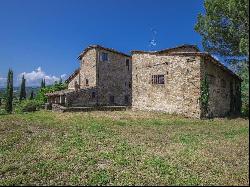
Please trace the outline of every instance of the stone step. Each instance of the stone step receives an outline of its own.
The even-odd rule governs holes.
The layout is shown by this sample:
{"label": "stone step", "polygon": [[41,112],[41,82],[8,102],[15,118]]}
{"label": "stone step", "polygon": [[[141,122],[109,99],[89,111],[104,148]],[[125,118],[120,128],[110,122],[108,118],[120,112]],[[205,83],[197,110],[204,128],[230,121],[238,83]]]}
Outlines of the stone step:
{"label": "stone step", "polygon": [[53,104],[52,106],[52,110],[54,111],[63,112],[80,112],[97,111],[124,111],[130,108],[127,106],[101,106],[85,107],[65,107],[57,104]]}

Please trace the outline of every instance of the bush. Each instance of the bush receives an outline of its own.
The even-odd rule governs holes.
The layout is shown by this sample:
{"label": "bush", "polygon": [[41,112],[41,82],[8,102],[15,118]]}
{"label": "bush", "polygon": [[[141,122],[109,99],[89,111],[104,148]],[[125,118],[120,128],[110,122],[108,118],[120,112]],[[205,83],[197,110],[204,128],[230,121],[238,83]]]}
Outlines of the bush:
{"label": "bush", "polygon": [[38,102],[34,100],[23,100],[25,101],[21,101],[17,107],[17,112],[32,112],[37,111],[40,107],[40,106],[39,102]]}

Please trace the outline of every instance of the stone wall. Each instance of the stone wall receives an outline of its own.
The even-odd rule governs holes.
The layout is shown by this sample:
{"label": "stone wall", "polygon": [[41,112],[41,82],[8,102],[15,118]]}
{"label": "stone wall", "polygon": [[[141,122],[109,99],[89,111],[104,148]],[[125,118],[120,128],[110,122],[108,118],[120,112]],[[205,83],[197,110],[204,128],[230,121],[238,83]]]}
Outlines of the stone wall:
{"label": "stone wall", "polygon": [[[222,117],[227,116],[231,114],[238,114],[240,111],[240,80],[236,78],[230,74],[213,63],[213,59],[204,57],[203,58],[201,62],[201,70],[202,78],[203,80],[206,74],[209,84],[209,93],[208,116],[215,117]],[[202,116],[205,116],[204,111],[203,112]]]}
{"label": "stone wall", "polygon": [[[97,55],[96,50],[94,47],[93,49],[91,49],[85,54],[81,60],[80,69],[80,88],[82,89],[87,88],[96,87],[96,59]],[[87,85],[86,83],[86,79],[88,83]]]}
{"label": "stone wall", "polygon": [[80,74],[78,73],[68,84],[68,89],[75,89],[75,82],[79,85],[80,85],[79,81],[80,83]]}
{"label": "stone wall", "polygon": [[96,93],[96,88],[85,88],[87,89],[82,89],[66,95],[67,105],[67,106],[71,107],[86,106],[95,106],[96,104],[96,94],[94,98],[93,92]]}
{"label": "stone wall", "polygon": [[[200,106],[199,102],[200,96],[200,57],[196,56],[173,56],[169,55],[169,56],[163,55],[165,56],[144,53],[140,54],[134,53],[132,56],[132,70],[133,68],[132,75],[133,82],[132,87],[132,109],[137,110],[149,110],[164,111],[170,113],[174,113],[179,114],[190,117],[200,117]],[[165,84],[162,85],[158,84],[152,84],[152,75],[165,75]]]}
{"label": "stone wall", "polygon": [[[99,49],[98,52],[98,57],[103,52],[108,53],[108,61],[101,61],[99,57],[98,59],[97,72],[98,100],[98,104],[101,105],[131,105],[132,98],[131,94],[132,84],[132,64],[131,57],[129,57],[116,53],[115,53],[101,49]],[[110,103],[110,97],[114,96],[114,103]],[[130,64],[126,64],[126,59],[128,59]],[[127,102],[125,101],[125,97],[127,97]]]}

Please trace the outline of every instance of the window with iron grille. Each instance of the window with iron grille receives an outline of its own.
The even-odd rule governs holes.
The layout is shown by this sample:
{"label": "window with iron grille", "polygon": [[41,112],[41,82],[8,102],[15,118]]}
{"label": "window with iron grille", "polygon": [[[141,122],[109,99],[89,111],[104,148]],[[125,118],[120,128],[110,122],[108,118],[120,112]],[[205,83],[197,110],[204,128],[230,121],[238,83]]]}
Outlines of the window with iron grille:
{"label": "window with iron grille", "polygon": [[165,84],[165,79],[164,75],[152,75],[152,80],[151,78],[152,84]]}
{"label": "window with iron grille", "polygon": [[89,84],[89,80],[87,78],[86,80],[86,86],[90,85]]}

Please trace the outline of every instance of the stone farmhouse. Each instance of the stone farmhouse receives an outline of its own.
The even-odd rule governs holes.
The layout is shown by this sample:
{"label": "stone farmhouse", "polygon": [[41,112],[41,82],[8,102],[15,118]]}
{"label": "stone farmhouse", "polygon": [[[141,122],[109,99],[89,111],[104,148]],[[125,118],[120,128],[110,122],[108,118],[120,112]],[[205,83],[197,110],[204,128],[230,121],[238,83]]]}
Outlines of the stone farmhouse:
{"label": "stone farmhouse", "polygon": [[[79,56],[80,66],[66,81],[69,89],[48,94],[48,107],[52,106],[52,110],[63,110],[67,108],[88,107],[97,108],[103,106],[125,106],[134,110],[161,111],[173,114],[179,114],[188,117],[200,118],[207,117],[222,117],[239,113],[241,108],[241,100],[240,95],[241,79],[235,74],[208,53],[199,51],[197,47],[193,45],[184,45],[158,51],[140,51],[136,50],[131,52],[131,56],[115,50],[97,45],[91,45],[84,50]],[[208,82],[209,93],[208,108],[206,111],[201,103],[201,85],[205,78]]]}

